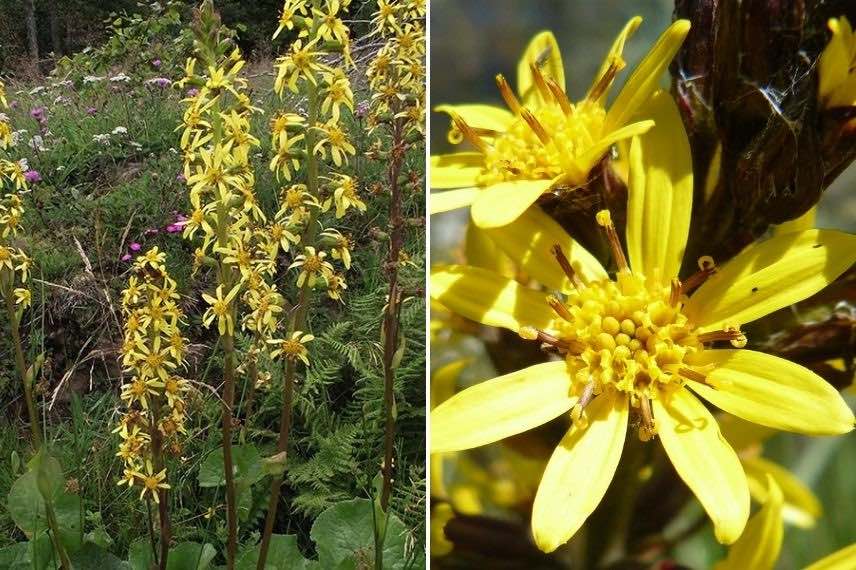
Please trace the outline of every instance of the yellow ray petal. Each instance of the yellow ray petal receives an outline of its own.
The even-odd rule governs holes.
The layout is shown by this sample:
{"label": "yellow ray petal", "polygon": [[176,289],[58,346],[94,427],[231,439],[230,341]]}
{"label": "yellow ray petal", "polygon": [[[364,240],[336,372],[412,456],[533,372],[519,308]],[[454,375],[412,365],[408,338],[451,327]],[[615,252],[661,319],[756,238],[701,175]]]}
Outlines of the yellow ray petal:
{"label": "yellow ray petal", "polygon": [[583,429],[572,427],[566,434],[549,460],[537,492],[532,511],[532,529],[535,542],[542,551],[551,552],[569,540],[583,524],[600,502],[612,479],[619,461],[624,443],[628,420],[627,396],[614,392],[606,392],[594,400],[586,409],[589,425]]}
{"label": "yellow ray petal", "polygon": [[[593,83],[593,87],[599,85],[604,75],[610,68],[614,61],[618,63],[623,67],[623,61],[622,57],[624,46],[628,38],[633,35],[642,21],[642,17],[636,16],[629,21],[615,39],[606,57],[601,65]],[[596,100],[602,103],[606,100],[609,93],[612,82],[611,80],[608,85]],[[591,98],[592,93],[590,89],[586,97],[587,99]]]}
{"label": "yellow ray petal", "polygon": [[656,275],[657,269],[665,284],[678,275],[686,245],[692,209],[693,182],[692,165],[689,143],[680,114],[670,94],[658,90],[644,107],[645,115],[655,120],[656,126],[640,137],[633,139],[630,149],[627,232],[627,246],[632,269],[649,277]]}
{"label": "yellow ray petal", "polygon": [[741,452],[748,448],[758,446],[778,432],[772,428],[760,425],[743,419],[737,416],[729,414],[721,414],[717,419],[722,434],[734,449]]}
{"label": "yellow ray petal", "polygon": [[474,201],[472,207],[472,219],[479,227],[486,228],[498,227],[512,222],[516,219],[528,208],[535,203],[538,198],[551,187],[555,180],[517,180],[498,183],[485,188]]}
{"label": "yellow ray petal", "polygon": [[443,112],[452,115],[458,115],[470,126],[474,128],[492,130],[501,132],[505,131],[514,119],[514,115],[506,109],[496,106],[480,104],[442,104],[433,108],[437,112]]}
{"label": "yellow ray petal", "polygon": [[781,517],[783,501],[782,492],[772,477],[767,476],[764,483],[767,498],[761,510],[750,519],[742,535],[730,548],[726,559],[715,565],[715,570],[772,570],[779,556],[784,531]]}
{"label": "yellow ray petal", "polygon": [[550,289],[568,293],[574,290],[574,286],[562,270],[551,251],[554,246],[558,244],[576,272],[585,283],[606,279],[608,275],[597,259],[578,243],[573,240],[557,222],[536,206],[532,206],[512,223],[495,228],[485,229],[486,234],[526,273]]}
{"label": "yellow ray petal", "polygon": [[542,31],[534,36],[527,46],[518,64],[517,73],[517,88],[521,101],[524,105],[529,105],[538,100],[538,91],[534,84],[530,67],[530,63],[536,63],[544,76],[553,79],[565,91],[565,77],[561,53],[557,42],[552,32],[548,31]]}
{"label": "yellow ray petal", "polygon": [[700,332],[720,329],[729,324],[741,325],[811,296],[833,281],[856,261],[856,236],[832,230],[809,230],[776,236],[747,248],[723,266],[721,270],[701,286],[684,307],[685,313],[699,328]]}
{"label": "yellow ray petal", "polygon": [[713,370],[707,374],[707,384],[691,381],[686,382],[688,387],[721,409],[749,421],[777,429],[815,435],[829,435],[847,433],[854,428],[854,415],[838,392],[822,378],[806,368],[779,357],[745,349],[703,350],[692,362],[701,366],[713,365]]}
{"label": "yellow ray petal", "polygon": [[481,191],[479,188],[472,187],[453,190],[448,190],[440,192],[432,192],[430,195],[430,214],[436,214],[441,213],[465,207],[472,204]]}
{"label": "yellow ray petal", "polygon": [[476,180],[484,165],[484,159],[482,154],[475,152],[464,152],[451,154],[431,156],[430,173],[430,189],[444,189],[468,187],[476,186]]}
{"label": "yellow ray petal", "polygon": [[604,155],[613,145],[631,137],[645,133],[654,126],[654,122],[650,120],[645,120],[632,123],[617,129],[607,132],[582,154],[572,159],[572,164],[576,166],[576,170],[565,175],[565,179],[571,184],[582,184],[586,182],[590,170],[602,159]]}
{"label": "yellow ray petal", "polygon": [[690,22],[686,20],[677,20],[667,28],[630,76],[608,111],[605,123],[605,130],[609,131],[620,127],[628,121],[657,88],[662,75],[682,44],[690,28]]}
{"label": "yellow ray petal", "polygon": [[750,501],[748,487],[745,475],[737,455],[721,435],[715,419],[699,400],[687,390],[679,389],[670,395],[662,394],[661,398],[653,400],[654,415],[659,435],[667,454],[680,476],[697,497],[713,522],[716,536],[720,543],[731,544],[740,536],[748,520]]}
{"label": "yellow ray petal", "polygon": [[822,506],[812,491],[793,474],[782,466],[761,457],[752,457],[741,460],[746,474],[751,496],[760,503],[764,503],[769,495],[766,480],[768,476],[772,477],[781,490],[784,497],[784,503],[782,509],[782,517],[785,521],[802,528],[812,528],[822,513]]}
{"label": "yellow ray petal", "polygon": [[856,542],[819,560],[804,569],[807,570],[853,570],[853,562],[856,557]]}
{"label": "yellow ray petal", "polygon": [[778,235],[809,230],[815,228],[817,210],[817,206],[814,206],[802,215],[794,219],[775,226],[773,234]]}
{"label": "yellow ray petal", "polygon": [[486,325],[505,328],[518,332],[521,326],[530,326],[542,330],[551,330],[554,316],[542,293],[525,288],[515,281],[500,276],[490,271],[474,267],[451,265],[432,270],[430,288],[430,296],[455,313]]}
{"label": "yellow ray petal", "polygon": [[488,235],[487,231],[470,222],[467,226],[464,249],[466,260],[468,265],[490,270],[502,276],[510,278],[516,276],[516,270],[512,261]]}
{"label": "yellow ray petal", "polygon": [[570,410],[577,399],[571,392],[571,376],[564,361],[535,365],[473,386],[462,391],[438,406],[431,413],[431,453],[437,453],[464,450],[488,444],[539,426]]}
{"label": "yellow ray petal", "polygon": [[434,371],[431,376],[431,403],[432,407],[437,405],[450,398],[454,395],[457,381],[461,373],[473,360],[469,358],[460,358],[452,361],[441,366]]}

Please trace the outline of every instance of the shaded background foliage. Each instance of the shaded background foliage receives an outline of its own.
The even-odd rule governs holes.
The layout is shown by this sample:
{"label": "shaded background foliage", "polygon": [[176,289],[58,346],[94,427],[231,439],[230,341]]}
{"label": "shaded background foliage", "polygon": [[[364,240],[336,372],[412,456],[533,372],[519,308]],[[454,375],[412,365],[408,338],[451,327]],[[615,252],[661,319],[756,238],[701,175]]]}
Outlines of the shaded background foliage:
{"label": "shaded background foliage", "polygon": [[[504,106],[493,77],[501,72],[514,84],[517,61],[532,35],[545,28],[555,33],[563,56],[569,96],[579,100],[585,93],[615,35],[632,16],[643,15],[644,21],[624,50],[628,66],[619,76],[613,95],[650,45],[672,19],[677,4],[683,16],[719,13],[738,19],[739,9],[758,12],[743,36],[727,36],[719,48],[744,59],[748,70],[735,76],[757,90],[751,106],[734,86],[732,106],[745,114],[717,126],[751,142],[768,120],[773,128],[792,118],[785,109],[780,117],[762,104],[765,94],[771,102],[789,101],[787,96],[811,97],[815,86],[810,63],[824,45],[826,17],[853,12],[853,2],[762,2],[543,0],[534,3],[520,0],[433,0],[431,15],[431,104],[484,102]],[[812,530],[787,527],[779,569],[801,568],[820,557],[855,541],[856,488],[851,476],[856,457],[856,434],[835,438],[811,438],[783,433],[765,444],[765,456],[784,464],[813,489],[824,505],[824,515]],[[856,280],[852,269],[830,289],[794,307],[777,312],[746,330],[753,345],[808,365],[839,387],[852,382],[852,370],[841,372],[825,364],[826,358],[852,358],[856,345],[852,332],[856,317]],[[721,263],[752,238],[767,231],[769,223],[798,215],[820,196],[821,187],[805,188],[795,201],[793,189],[781,184],[779,195],[759,185],[750,200],[739,193],[750,185],[727,179],[729,191],[717,205],[694,213],[690,239],[702,249],[718,242],[721,248],[717,261]],[[452,530],[477,553],[473,558],[445,560],[449,568],[459,564],[512,564],[523,559],[530,567],[553,567],[528,545],[528,512],[524,508],[486,512],[487,518],[457,524]],[[472,342],[432,353],[432,368],[462,356],[477,355],[458,385],[466,386],[540,358],[512,335],[501,335],[483,344]],[[818,210],[817,226],[856,232],[856,168],[851,166],[823,191]],[[468,212],[461,210],[432,217],[431,240],[432,263],[460,261]],[[640,536],[660,524],[670,502],[680,503],[686,495],[684,484],[674,480],[635,505],[633,532]],[[724,548],[716,543],[708,525],[670,553],[679,561],[694,568],[707,568],[723,557]],[[559,441],[563,429],[553,426],[497,444],[537,457]],[[780,137],[764,142],[782,153],[775,166],[784,173],[781,180],[809,169],[810,150],[800,157],[782,142]],[[443,154],[457,148],[447,142],[448,116],[431,112],[431,154]],[[693,81],[708,85],[718,79],[707,69],[688,69],[684,57],[672,68],[685,86]],[[687,42],[700,51],[713,51],[713,22],[703,22]],[[598,197],[580,195],[568,200],[571,209],[582,211],[574,220],[593,219]],[[711,132],[703,131],[692,140],[698,186],[710,153],[698,140]],[[570,231],[580,231],[557,203],[543,203]],[[464,456],[483,461],[500,451],[469,451]],[[612,489],[592,520],[604,522]],[[688,508],[678,518],[678,524],[692,521],[699,511]],[[724,98],[717,101],[720,122],[729,110]],[[595,241],[590,247],[604,260],[605,244]],[[493,554],[491,544],[503,544],[503,556]],[[784,46],[801,46],[802,52],[783,53]],[[686,124],[702,114],[692,115],[684,106]],[[853,138],[841,150],[853,152]],[[742,147],[733,145],[735,163]],[[706,219],[704,233],[697,233],[702,219]],[[845,394],[853,407],[853,394]],[[754,111],[753,122],[745,118]]]}

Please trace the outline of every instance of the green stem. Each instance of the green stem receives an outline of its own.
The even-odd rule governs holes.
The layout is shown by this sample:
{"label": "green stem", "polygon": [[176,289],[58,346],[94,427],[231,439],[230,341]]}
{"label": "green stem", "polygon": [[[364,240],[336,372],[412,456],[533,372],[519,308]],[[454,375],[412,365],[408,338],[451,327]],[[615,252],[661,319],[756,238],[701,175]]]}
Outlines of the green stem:
{"label": "green stem", "polygon": [[33,378],[28,377],[19,328],[19,318],[12,297],[11,286],[4,288],[3,295],[9,320],[15,355],[15,366],[23,385],[25,401],[30,422],[34,449],[39,450],[42,444],[41,424],[37,415],[33,391]]}
{"label": "green stem", "polygon": [[60,559],[60,563],[62,570],[71,570],[71,566],[70,561],[66,552],[60,541],[59,532],[59,525],[53,508],[49,501],[45,500],[46,517],[50,531],[51,538],[54,548]]}
{"label": "green stem", "polygon": [[[166,570],[171,534],[169,510],[167,502],[168,498],[168,494],[166,489],[159,489],[158,505],[160,533],[160,547],[159,570]],[[154,461],[154,472],[157,473],[164,469],[163,452],[163,438],[159,428],[160,410],[162,404],[161,397],[156,397],[152,406],[152,453]]]}

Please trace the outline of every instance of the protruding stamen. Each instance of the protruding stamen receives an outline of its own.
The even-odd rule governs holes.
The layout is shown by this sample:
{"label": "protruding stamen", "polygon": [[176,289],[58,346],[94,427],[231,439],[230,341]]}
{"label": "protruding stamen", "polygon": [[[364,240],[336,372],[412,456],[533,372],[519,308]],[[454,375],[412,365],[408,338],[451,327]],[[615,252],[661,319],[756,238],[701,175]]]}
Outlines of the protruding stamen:
{"label": "protruding stamen", "polygon": [[718,270],[712,257],[708,256],[703,256],[698,259],[699,271],[690,276],[683,284],[684,293],[688,293],[700,286],[712,275]]}
{"label": "protruding stamen", "polygon": [[609,67],[597,79],[590,89],[586,98],[590,100],[597,100],[603,95],[612,83],[618,72],[625,67],[625,62],[619,57],[614,57],[610,59]]}
{"label": "protruding stamen", "polygon": [[549,100],[551,94],[544,77],[538,65],[533,62],[530,62],[530,69],[533,79],[533,81],[544,100]]}
{"label": "protruding stamen", "polygon": [[543,344],[550,346],[562,352],[568,352],[577,353],[581,352],[584,347],[579,347],[577,342],[563,340],[543,331],[530,327],[526,326],[520,328],[518,332],[519,336],[526,340],[536,340]]}
{"label": "protruding stamen", "polygon": [[517,98],[510,87],[507,81],[502,74],[497,74],[495,79],[501,95],[506,104],[513,113],[516,114],[520,113],[521,106]]}
{"label": "protruding stamen", "polygon": [[678,374],[683,377],[701,383],[706,383],[706,376],[700,372],[696,370],[690,368],[684,367],[678,368]]}
{"label": "protruding stamen", "polygon": [[596,214],[597,223],[604,228],[613,256],[620,271],[628,271],[629,267],[624,253],[615,227],[612,221],[609,210],[603,209]]}
{"label": "protruding stamen", "polygon": [[467,124],[459,115],[453,113],[452,118],[454,124],[466,140],[475,146],[482,153],[486,152],[487,148],[485,144],[474,130],[474,129]]}
{"label": "protruding stamen", "polygon": [[527,109],[521,109],[521,116],[523,119],[529,126],[543,144],[549,144],[551,139],[545,128],[541,124],[535,116]]}
{"label": "protruding stamen", "polygon": [[653,411],[651,407],[650,401],[647,396],[642,395],[640,398],[640,404],[641,424],[638,433],[639,439],[642,441],[648,441],[654,437],[657,432],[655,420],[653,416]]}
{"label": "protruding stamen", "polygon": [[560,317],[569,322],[573,322],[574,318],[569,311],[566,305],[560,300],[555,296],[551,295],[547,297],[547,302],[551,307]]}
{"label": "protruding stamen", "polygon": [[679,302],[682,295],[683,287],[681,281],[677,278],[673,278],[671,281],[671,286],[669,304],[674,307],[678,305]]}
{"label": "protruding stamen", "polygon": [[575,288],[579,290],[583,288],[584,284],[571,265],[559,244],[554,244],[551,249],[551,253],[553,254],[561,268],[566,275],[571,281]]}
{"label": "protruding stamen", "polygon": [[574,111],[573,107],[564,91],[562,89],[552,78],[548,78],[546,82],[547,86],[551,93],[554,99],[559,105],[565,115],[568,116],[572,115]]}
{"label": "protruding stamen", "polygon": [[542,66],[546,64],[552,54],[552,47],[548,44],[538,55],[535,60],[535,64],[540,68]]}
{"label": "protruding stamen", "polygon": [[706,332],[698,335],[697,338],[699,342],[704,343],[719,341],[728,341],[737,348],[743,348],[747,343],[747,339],[744,333],[736,326],[727,326],[722,330]]}
{"label": "protruding stamen", "polygon": [[574,425],[577,429],[584,429],[588,426],[588,422],[587,418],[584,414],[585,409],[595,396],[595,384],[594,380],[589,380],[584,387],[580,398],[571,410],[571,418]]}

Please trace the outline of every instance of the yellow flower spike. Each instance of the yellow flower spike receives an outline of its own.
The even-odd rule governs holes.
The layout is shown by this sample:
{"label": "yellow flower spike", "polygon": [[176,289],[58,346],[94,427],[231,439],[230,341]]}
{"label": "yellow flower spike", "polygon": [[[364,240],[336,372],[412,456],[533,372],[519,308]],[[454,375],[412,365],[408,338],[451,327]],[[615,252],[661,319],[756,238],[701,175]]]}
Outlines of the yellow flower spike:
{"label": "yellow flower spike", "polygon": [[[704,384],[689,378],[687,386],[704,398],[723,410],[755,423],[777,429],[815,435],[832,435],[850,432],[854,425],[854,414],[832,386],[823,379],[806,368],[781,358],[750,350],[716,349],[703,351],[692,359],[693,366],[711,369]],[[782,409],[787,409],[789,413],[782,413]]]}
{"label": "yellow flower spike", "polygon": [[457,314],[486,325],[504,328],[517,332],[524,326],[535,327],[542,330],[549,329],[557,318],[546,303],[544,294],[524,287],[510,279],[499,276],[490,271],[474,267],[452,265],[432,270],[430,288],[431,298],[439,302]]}
{"label": "yellow flower spike", "polygon": [[658,399],[653,401],[654,416],[657,420],[658,433],[669,458],[680,476],[697,497],[713,522],[717,539],[722,543],[730,544],[737,540],[746,525],[749,513],[750,499],[747,481],[739,459],[734,451],[721,435],[715,419],[702,403],[686,390],[681,387],[662,401]]}
{"label": "yellow flower spike", "polygon": [[662,279],[668,280],[678,275],[688,235],[692,210],[693,177],[690,147],[678,109],[668,93],[661,91],[654,94],[644,109],[644,114],[654,119],[656,126],[645,134],[631,142],[628,192],[627,231],[628,253],[633,270],[652,279],[658,269]]}
{"label": "yellow flower spike", "polygon": [[542,31],[535,35],[528,44],[517,66],[517,91],[523,104],[530,105],[538,101],[543,103],[544,99],[539,99],[539,93],[534,80],[531,66],[536,65],[546,79],[553,79],[563,92],[565,88],[564,67],[559,46],[553,33],[549,31]]}
{"label": "yellow flower spike", "polygon": [[[463,450],[491,443],[536,427],[570,410],[577,400],[576,396],[569,393],[567,378],[567,365],[563,362],[552,362],[538,365],[478,384],[453,396],[432,410],[431,435],[431,452],[438,453]],[[478,407],[479,414],[466,413]],[[490,418],[489,425],[484,425],[486,416]]]}
{"label": "yellow flower spike", "polygon": [[807,486],[788,470],[777,464],[761,457],[743,457],[741,461],[743,465],[752,498],[763,504],[768,500],[769,492],[767,484],[767,477],[772,477],[776,484],[781,490],[784,501],[781,514],[783,520],[800,528],[811,528],[815,526],[816,522],[822,515],[822,507],[820,502]]}
{"label": "yellow flower spike", "polygon": [[853,570],[853,562],[856,557],[856,542],[823,558],[808,566],[805,570]]}
{"label": "yellow flower spike", "polygon": [[828,108],[856,106],[856,58],[856,35],[848,19],[843,16],[839,18],[833,18],[828,21],[828,26],[832,34],[827,45],[821,54],[818,61],[818,97],[823,107]]}
{"label": "yellow flower spike", "polygon": [[585,428],[571,427],[558,446],[548,462],[534,501],[532,516],[532,531],[536,543],[543,552],[552,552],[571,538],[595,509],[608,488],[619,462],[624,442],[629,415],[627,399],[613,392],[607,392],[593,401],[586,411],[589,423]]}
{"label": "yellow flower spike", "polygon": [[781,549],[784,530],[782,522],[783,494],[773,477],[767,476],[766,483],[767,497],[760,511],[749,520],[743,533],[740,537],[729,549],[727,558],[714,566],[714,570],[772,570],[776,563]]}
{"label": "yellow flower spike", "polygon": [[745,324],[806,298],[821,290],[849,268],[856,260],[856,236],[832,230],[806,230],[806,231],[775,236],[763,242],[749,246],[727,263],[698,289],[686,305],[685,312],[698,325],[700,333],[721,328],[727,323]]}

